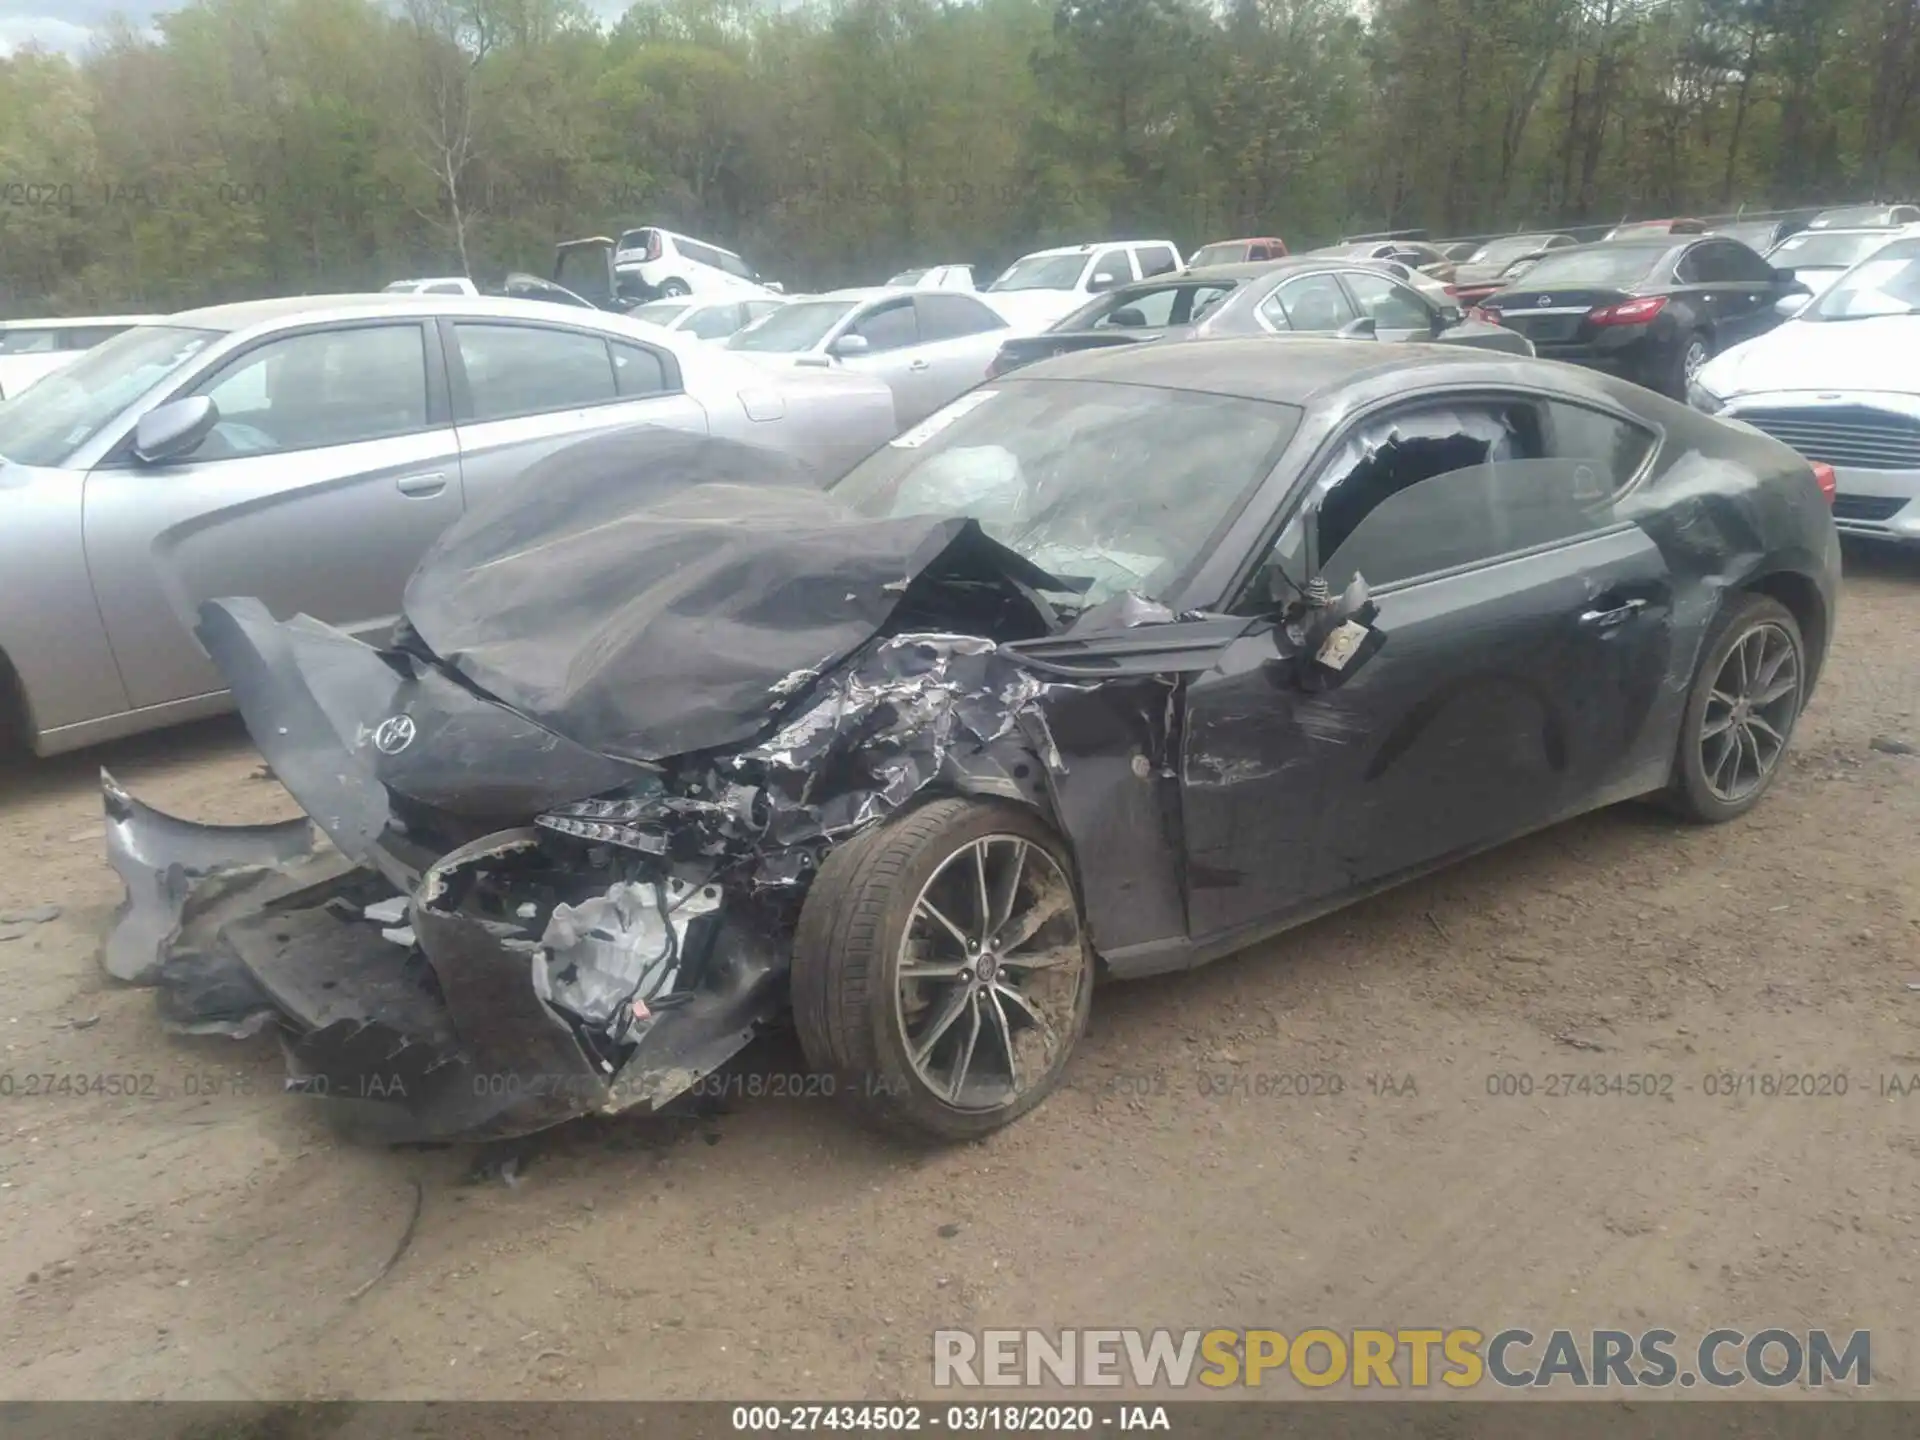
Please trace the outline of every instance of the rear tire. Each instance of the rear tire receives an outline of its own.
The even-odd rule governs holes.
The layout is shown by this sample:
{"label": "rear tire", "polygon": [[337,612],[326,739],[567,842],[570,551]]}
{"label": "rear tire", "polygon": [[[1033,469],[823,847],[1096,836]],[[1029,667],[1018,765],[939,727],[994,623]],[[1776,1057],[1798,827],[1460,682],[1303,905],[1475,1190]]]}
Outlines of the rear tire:
{"label": "rear tire", "polygon": [[1804,701],[1807,670],[1804,642],[1796,620],[1784,605],[1762,594],[1735,594],[1708,637],[1683,715],[1673,779],[1664,797],[1670,810],[1693,823],[1723,823],[1746,813],[1760,800],[1776,777]]}
{"label": "rear tire", "polygon": [[690,288],[686,282],[677,278],[670,278],[663,282],[659,289],[660,298],[675,298],[687,296],[691,293]]}
{"label": "rear tire", "polygon": [[792,968],[793,1014],[805,1054],[870,1120],[895,1133],[944,1140],[977,1139],[1014,1121],[1055,1089],[1089,1015],[1094,966],[1068,855],[1058,836],[1033,812],[1017,805],[942,798],[901,815],[839,847],[825,861],[806,900],[796,932]]}

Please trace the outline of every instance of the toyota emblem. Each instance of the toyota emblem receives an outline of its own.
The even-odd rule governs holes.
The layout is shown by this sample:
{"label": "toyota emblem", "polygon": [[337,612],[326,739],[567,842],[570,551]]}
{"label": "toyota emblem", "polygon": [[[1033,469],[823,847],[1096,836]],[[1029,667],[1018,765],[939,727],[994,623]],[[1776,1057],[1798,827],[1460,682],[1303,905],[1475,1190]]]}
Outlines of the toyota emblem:
{"label": "toyota emblem", "polygon": [[1536,298],[1536,306],[1540,308],[1546,308],[1550,306],[1552,302],[1552,296],[1543,295]]}
{"label": "toyota emblem", "polygon": [[373,733],[373,745],[381,752],[388,755],[394,755],[404,750],[415,739],[416,727],[410,716],[402,714],[382,720]]}

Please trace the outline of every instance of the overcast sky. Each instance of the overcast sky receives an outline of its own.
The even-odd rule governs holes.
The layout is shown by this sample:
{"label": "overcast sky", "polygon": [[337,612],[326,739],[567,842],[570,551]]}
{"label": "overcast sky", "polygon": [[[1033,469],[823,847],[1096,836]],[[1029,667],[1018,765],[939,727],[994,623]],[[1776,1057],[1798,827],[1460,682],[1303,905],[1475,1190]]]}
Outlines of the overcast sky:
{"label": "overcast sky", "polygon": [[[64,51],[78,58],[91,38],[94,28],[104,24],[114,13],[124,14],[137,28],[149,25],[157,14],[180,7],[179,0],[0,0],[0,54],[32,41],[49,49]],[[630,0],[587,0],[588,7],[604,19],[611,19],[626,9]]]}

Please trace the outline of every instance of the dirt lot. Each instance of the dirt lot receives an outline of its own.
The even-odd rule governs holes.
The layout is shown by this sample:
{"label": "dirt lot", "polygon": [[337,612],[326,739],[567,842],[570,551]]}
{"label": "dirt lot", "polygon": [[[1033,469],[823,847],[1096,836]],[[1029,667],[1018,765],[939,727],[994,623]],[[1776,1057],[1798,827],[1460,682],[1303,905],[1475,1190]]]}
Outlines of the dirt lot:
{"label": "dirt lot", "polygon": [[[504,1158],[460,1149],[382,1153],[346,1147],[279,1085],[272,1041],[178,1040],[160,1031],[149,995],[106,983],[94,958],[119,890],[102,854],[96,772],[103,760],[143,798],[198,818],[240,822],[293,813],[233,723],[215,723],[0,776],[0,911],[55,903],[61,915],[0,944],[0,1073],[16,1077],[0,1123],[0,1397],[871,1397],[929,1392],[930,1331],[951,1326],[1661,1325],[1692,1335],[1716,1325],[1871,1327],[1876,1393],[1920,1396],[1915,1338],[1920,1098],[1883,1095],[1884,1076],[1920,1076],[1920,757],[1873,749],[1875,736],[1920,743],[1920,560],[1854,553],[1835,654],[1780,784],[1753,816],[1725,828],[1686,831],[1631,806],[1556,829],[1192,975],[1103,990],[1069,1090],[985,1145],[918,1155],[877,1142],[819,1099],[741,1098],[707,1114],[573,1124]],[[1669,1098],[1543,1094],[1549,1073],[1673,1075]],[[134,1099],[20,1094],[28,1074],[137,1076],[156,1093]],[[1845,1076],[1845,1096],[1715,1095],[1722,1074]],[[1283,1099],[1267,1076],[1338,1075],[1340,1095]],[[391,1273],[356,1301],[405,1228],[418,1180],[425,1198],[413,1241]],[[800,1065],[791,1042],[765,1043],[750,1068],[777,1075]],[[1489,1095],[1502,1074],[1536,1078],[1531,1097]]]}

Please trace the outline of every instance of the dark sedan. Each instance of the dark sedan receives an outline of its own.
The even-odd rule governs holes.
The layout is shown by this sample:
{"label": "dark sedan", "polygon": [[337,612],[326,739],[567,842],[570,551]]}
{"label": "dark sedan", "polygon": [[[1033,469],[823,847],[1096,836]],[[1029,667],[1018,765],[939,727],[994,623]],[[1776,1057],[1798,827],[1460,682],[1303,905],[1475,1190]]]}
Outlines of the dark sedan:
{"label": "dark sedan", "polygon": [[991,378],[1050,355],[1131,343],[1271,334],[1390,341],[1428,341],[1531,354],[1532,345],[1516,332],[1465,317],[1456,305],[1439,303],[1372,264],[1321,258],[1302,257],[1266,264],[1222,266],[1143,281],[1107,292],[1040,334],[1006,340],[987,374]]}
{"label": "dark sedan", "polygon": [[1737,241],[1700,235],[1613,241],[1568,249],[1542,258],[1516,283],[1484,300],[1481,313],[1528,336],[1541,356],[1590,366],[1637,382],[1674,398],[1684,399],[1688,381],[1713,354],[1772,329],[1783,318],[1776,307],[1785,296],[1806,293],[1804,286]]}
{"label": "dark sedan", "polygon": [[1833,634],[1839,541],[1815,468],[1778,442],[1597,374],[1473,349],[1249,340],[1130,347],[1061,357],[963,397],[822,489],[788,462],[704,435],[580,448],[456,523],[407,588],[404,623],[382,650],[305,617],[278,622],[253,600],[211,601],[200,626],[271,769],[335,842],[319,851],[306,824],[207,828],[164,816],[108,785],[109,841],[158,960],[164,1014],[190,1032],[279,1028],[297,1087],[394,1138],[501,1136],[683,1094],[789,1012],[815,1074],[799,1093],[843,1098],[893,1128],[950,1139],[986,1135],[1042,1101],[1070,1066],[1099,982],[1187,969],[1510,838],[1630,797],[1658,795],[1690,822],[1727,822],[1754,807],[1776,776]]}

